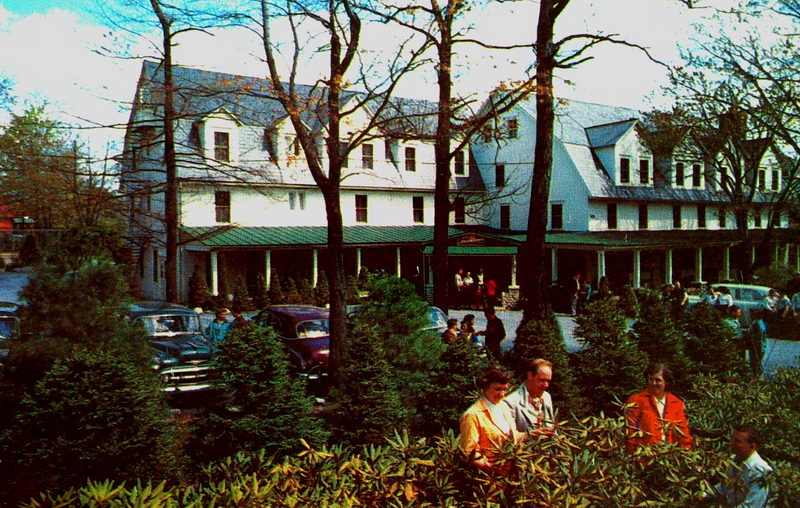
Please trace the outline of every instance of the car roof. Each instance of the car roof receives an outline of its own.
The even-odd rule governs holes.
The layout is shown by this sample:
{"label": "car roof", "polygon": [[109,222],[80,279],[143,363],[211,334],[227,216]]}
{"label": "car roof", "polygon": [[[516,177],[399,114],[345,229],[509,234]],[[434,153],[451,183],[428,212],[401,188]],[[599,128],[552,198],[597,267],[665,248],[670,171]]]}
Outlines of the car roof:
{"label": "car roof", "polygon": [[269,307],[265,310],[278,314],[289,317],[297,321],[312,319],[329,319],[329,310],[325,308],[311,305],[290,305],[275,305]]}
{"label": "car roof", "polygon": [[755,285],[736,283],[715,283],[711,285],[716,288],[718,287],[737,288],[743,288],[761,290],[768,291],[773,288],[767,286]]}
{"label": "car roof", "polygon": [[134,318],[152,315],[174,314],[185,315],[197,315],[195,311],[185,306],[164,301],[137,301],[130,305],[130,315]]}

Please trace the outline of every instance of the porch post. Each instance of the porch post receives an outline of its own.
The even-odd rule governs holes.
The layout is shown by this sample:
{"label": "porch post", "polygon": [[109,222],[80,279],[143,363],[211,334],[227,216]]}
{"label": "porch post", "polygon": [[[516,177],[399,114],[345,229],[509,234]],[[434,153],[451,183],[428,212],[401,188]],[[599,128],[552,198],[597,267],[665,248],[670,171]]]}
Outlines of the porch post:
{"label": "porch post", "polygon": [[777,264],[780,260],[780,246],[778,242],[773,243],[773,250],[772,261],[771,265],[773,263]]}
{"label": "porch post", "polygon": [[755,245],[751,245],[751,251],[750,262],[751,266],[755,264],[756,256],[756,249]]}
{"label": "porch post", "polygon": [[265,263],[264,267],[265,273],[265,285],[268,290],[270,288],[271,280],[271,250],[267,249],[269,250],[265,250]]}
{"label": "porch post", "polygon": [[357,278],[360,274],[360,271],[362,266],[361,257],[361,248],[357,246],[356,251],[356,270],[355,275]]}
{"label": "porch post", "polygon": [[597,263],[598,267],[597,278],[597,283],[599,284],[600,279],[606,275],[606,255],[605,257],[606,252],[603,250],[599,250],[597,253]]}
{"label": "porch post", "polygon": [[396,275],[399,279],[401,276],[401,247],[396,247]]}
{"label": "porch post", "polygon": [[699,282],[703,280],[702,275],[702,266],[703,262],[702,257],[702,247],[697,247],[695,250],[695,282]]}
{"label": "porch post", "polygon": [[218,270],[218,252],[212,250],[210,253],[211,285],[210,291],[213,296],[218,295],[218,287],[219,289],[218,280],[219,275]]}
{"label": "porch post", "polygon": [[558,248],[551,248],[551,282],[555,283],[558,279]]}
{"label": "porch post", "polygon": [[632,283],[632,287],[637,288],[641,287],[641,250],[637,249],[633,251],[633,272],[632,276],[633,278]]}
{"label": "porch post", "polygon": [[511,262],[511,282],[510,287],[517,287],[517,257],[516,255],[512,255]]}
{"label": "porch post", "polygon": [[312,287],[317,287],[318,283],[318,274],[319,276],[318,267],[318,249],[312,249]]}
{"label": "porch post", "polygon": [[784,245],[784,258],[783,262],[785,266],[789,266],[790,254],[790,243],[789,245],[788,243]]}
{"label": "porch post", "polygon": [[673,281],[673,261],[672,259],[673,249],[667,249],[665,253],[665,284],[671,284]]}
{"label": "porch post", "polygon": [[723,249],[723,280],[731,280],[730,267],[730,246],[725,246]]}

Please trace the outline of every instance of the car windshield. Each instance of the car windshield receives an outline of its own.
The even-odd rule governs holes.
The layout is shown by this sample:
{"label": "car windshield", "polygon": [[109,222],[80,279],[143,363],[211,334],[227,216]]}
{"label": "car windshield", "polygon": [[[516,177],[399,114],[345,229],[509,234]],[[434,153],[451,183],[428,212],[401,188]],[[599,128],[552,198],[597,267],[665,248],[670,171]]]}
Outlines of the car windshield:
{"label": "car windshield", "polygon": [[5,316],[0,318],[0,338],[10,338],[14,333],[17,327],[17,319],[13,317]]}
{"label": "car windshield", "polygon": [[302,339],[305,338],[314,338],[328,336],[329,334],[329,319],[317,319],[315,320],[311,320],[299,322],[296,327],[297,331],[297,337]]}
{"label": "car windshield", "polygon": [[187,333],[200,333],[201,329],[199,317],[195,315],[190,315],[166,315],[146,316],[139,319],[143,324],[149,335],[153,336],[164,334]]}
{"label": "car windshield", "polygon": [[442,327],[447,328],[447,317],[444,312],[439,309],[435,307],[428,307],[428,320],[431,328],[438,328]]}

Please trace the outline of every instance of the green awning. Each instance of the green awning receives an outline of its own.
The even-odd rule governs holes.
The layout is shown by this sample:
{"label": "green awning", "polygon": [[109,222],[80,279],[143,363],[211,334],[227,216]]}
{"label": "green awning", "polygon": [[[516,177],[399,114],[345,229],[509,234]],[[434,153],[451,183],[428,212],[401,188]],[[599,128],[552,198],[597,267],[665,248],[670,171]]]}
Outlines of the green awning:
{"label": "green awning", "polygon": [[[461,255],[481,256],[488,255],[517,255],[517,246],[448,246],[448,256]],[[431,255],[433,252],[433,246],[426,246],[422,252],[426,255]]]}

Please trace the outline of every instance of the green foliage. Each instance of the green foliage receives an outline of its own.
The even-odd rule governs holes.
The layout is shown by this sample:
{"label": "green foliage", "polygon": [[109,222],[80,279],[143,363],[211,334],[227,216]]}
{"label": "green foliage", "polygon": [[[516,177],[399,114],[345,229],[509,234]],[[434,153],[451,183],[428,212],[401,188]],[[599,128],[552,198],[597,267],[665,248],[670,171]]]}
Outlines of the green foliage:
{"label": "green foliage", "polygon": [[298,290],[300,301],[300,303],[305,304],[315,304],[316,298],[314,288],[311,284],[310,280],[304,278],[299,281]]}
{"label": "green foliage", "polygon": [[569,356],[564,347],[564,340],[559,325],[551,313],[547,319],[522,322],[517,330],[516,340],[510,356],[511,368],[524,377],[530,362],[538,358],[543,358],[553,363],[553,378],[551,386],[548,390],[551,394],[562,415],[574,412],[581,415],[585,410],[585,406],[569,367]]}
{"label": "green foliage", "polygon": [[318,417],[314,415],[312,400],[305,394],[305,384],[290,372],[289,359],[281,341],[273,329],[251,326],[245,328],[232,330],[221,345],[217,363],[220,375],[233,395],[223,406],[216,408],[198,421],[195,433],[197,441],[194,446],[194,455],[205,460],[219,458],[240,450],[252,451],[261,449],[281,454],[297,451],[301,438],[316,446],[324,443],[328,436]]}
{"label": "green foliage", "polygon": [[345,288],[346,304],[357,304],[360,302],[360,298],[361,292],[358,283],[358,279],[353,276],[347,276],[345,280]]}
{"label": "green foliage", "polygon": [[401,391],[402,378],[393,371],[391,360],[383,346],[382,328],[359,320],[350,336],[350,346],[347,351],[342,372],[342,383],[334,389],[330,396],[333,403],[328,411],[329,419],[337,441],[355,444],[372,443],[383,443],[384,437],[396,430],[408,429],[413,406],[409,407]]}
{"label": "green foliage", "polygon": [[255,310],[255,305],[253,300],[250,296],[245,277],[241,276],[237,276],[234,292],[234,296],[232,304],[242,310]]}
{"label": "green foliage", "polygon": [[446,349],[441,357],[442,367],[432,374],[432,384],[434,389],[425,394],[418,412],[423,416],[421,424],[414,432],[428,436],[440,435],[447,430],[457,429],[461,415],[475,400],[477,395],[476,375],[488,367],[488,360],[474,344],[466,340],[458,340],[445,345]]}
{"label": "green foliage", "polygon": [[652,298],[647,307],[642,307],[639,319],[633,326],[633,330],[638,340],[639,348],[646,353],[651,362],[662,362],[667,364],[674,372],[681,373],[677,378],[672,388],[680,393],[691,385],[693,364],[686,352],[689,337],[684,327],[685,316],[681,314],[673,316],[671,303],[665,300]]}
{"label": "green foliage", "polygon": [[722,313],[717,309],[702,302],[691,307],[686,318],[685,327],[688,334],[686,346],[686,354],[699,372],[720,376],[721,380],[727,374],[740,375],[747,371],[744,353],[743,340],[736,337],[736,333],[732,327],[724,322]]}
{"label": "green foliage", "polygon": [[[385,404],[398,412],[395,425],[402,428],[420,428],[427,419],[418,411],[430,393],[440,388],[434,385],[433,380],[442,365],[441,359],[445,346],[438,334],[423,329],[427,326],[427,305],[416,293],[411,282],[392,276],[370,277],[366,287],[368,296],[359,312],[355,316],[355,327],[350,340],[354,342],[348,348],[348,359],[344,362],[346,373],[340,389],[335,391],[332,398],[338,411],[367,412],[371,409],[368,405],[362,408],[345,408],[348,394],[362,389],[367,393],[371,388],[362,385],[376,383],[377,398],[388,398],[387,390],[392,392],[391,397],[397,396],[404,405],[398,409],[393,400],[387,400]],[[388,371],[379,377],[363,377],[362,371],[370,372],[379,368]],[[384,434],[392,427],[365,430]],[[369,397],[365,395],[360,400],[367,401]],[[352,433],[356,429],[346,429]]]}
{"label": "green foliage", "polygon": [[799,275],[794,268],[779,262],[774,262],[768,266],[763,266],[755,270],[752,277],[752,282],[755,284],[777,288],[784,290],[788,286],[790,281]]}
{"label": "green foliage", "polygon": [[584,313],[577,317],[578,326],[575,332],[585,347],[573,355],[571,361],[572,371],[576,385],[581,387],[586,401],[586,409],[589,414],[597,414],[601,411],[613,412],[618,406],[616,401],[641,388],[648,359],[647,355],[640,350],[634,338],[629,332],[625,316],[619,303],[614,298],[605,298],[588,304]]}
{"label": "green foliage", "polygon": [[152,375],[113,352],[79,348],[52,363],[52,367],[25,395],[18,406],[11,426],[6,428],[0,440],[0,483],[3,487],[5,502],[12,496],[33,494],[39,490],[66,488],[83,484],[87,478],[121,480],[137,478],[160,478],[170,476],[178,479],[184,466],[175,423],[170,417]]}
{"label": "green foliage", "polygon": [[623,289],[620,296],[619,304],[627,318],[636,319],[640,314],[641,310],[638,296],[635,290],[627,284]]}
{"label": "green foliage", "polygon": [[18,256],[17,263],[22,266],[30,266],[39,262],[42,256],[41,250],[37,236],[33,234],[27,234],[25,237]]}
{"label": "green foliage", "polygon": [[206,277],[202,272],[200,268],[196,266],[189,281],[189,305],[193,308],[199,307],[205,309],[207,309],[213,306],[213,299],[206,281]]}
{"label": "green foliage", "polygon": [[314,301],[316,306],[324,307],[329,304],[330,296],[328,281],[327,277],[328,276],[324,275],[319,278],[317,286],[314,289]]}
{"label": "green foliage", "polygon": [[258,273],[256,279],[253,297],[254,304],[257,309],[263,309],[269,306],[270,304],[268,292],[266,285],[266,279],[262,273]]}
{"label": "green foliage", "polygon": [[273,305],[277,305],[287,303],[286,300],[280,278],[277,272],[272,272],[271,277],[270,285],[269,289],[267,293],[269,304]]}
{"label": "green foliage", "polygon": [[294,278],[288,278],[285,282],[283,289],[285,304],[298,304],[303,303],[302,298],[295,281]]}

